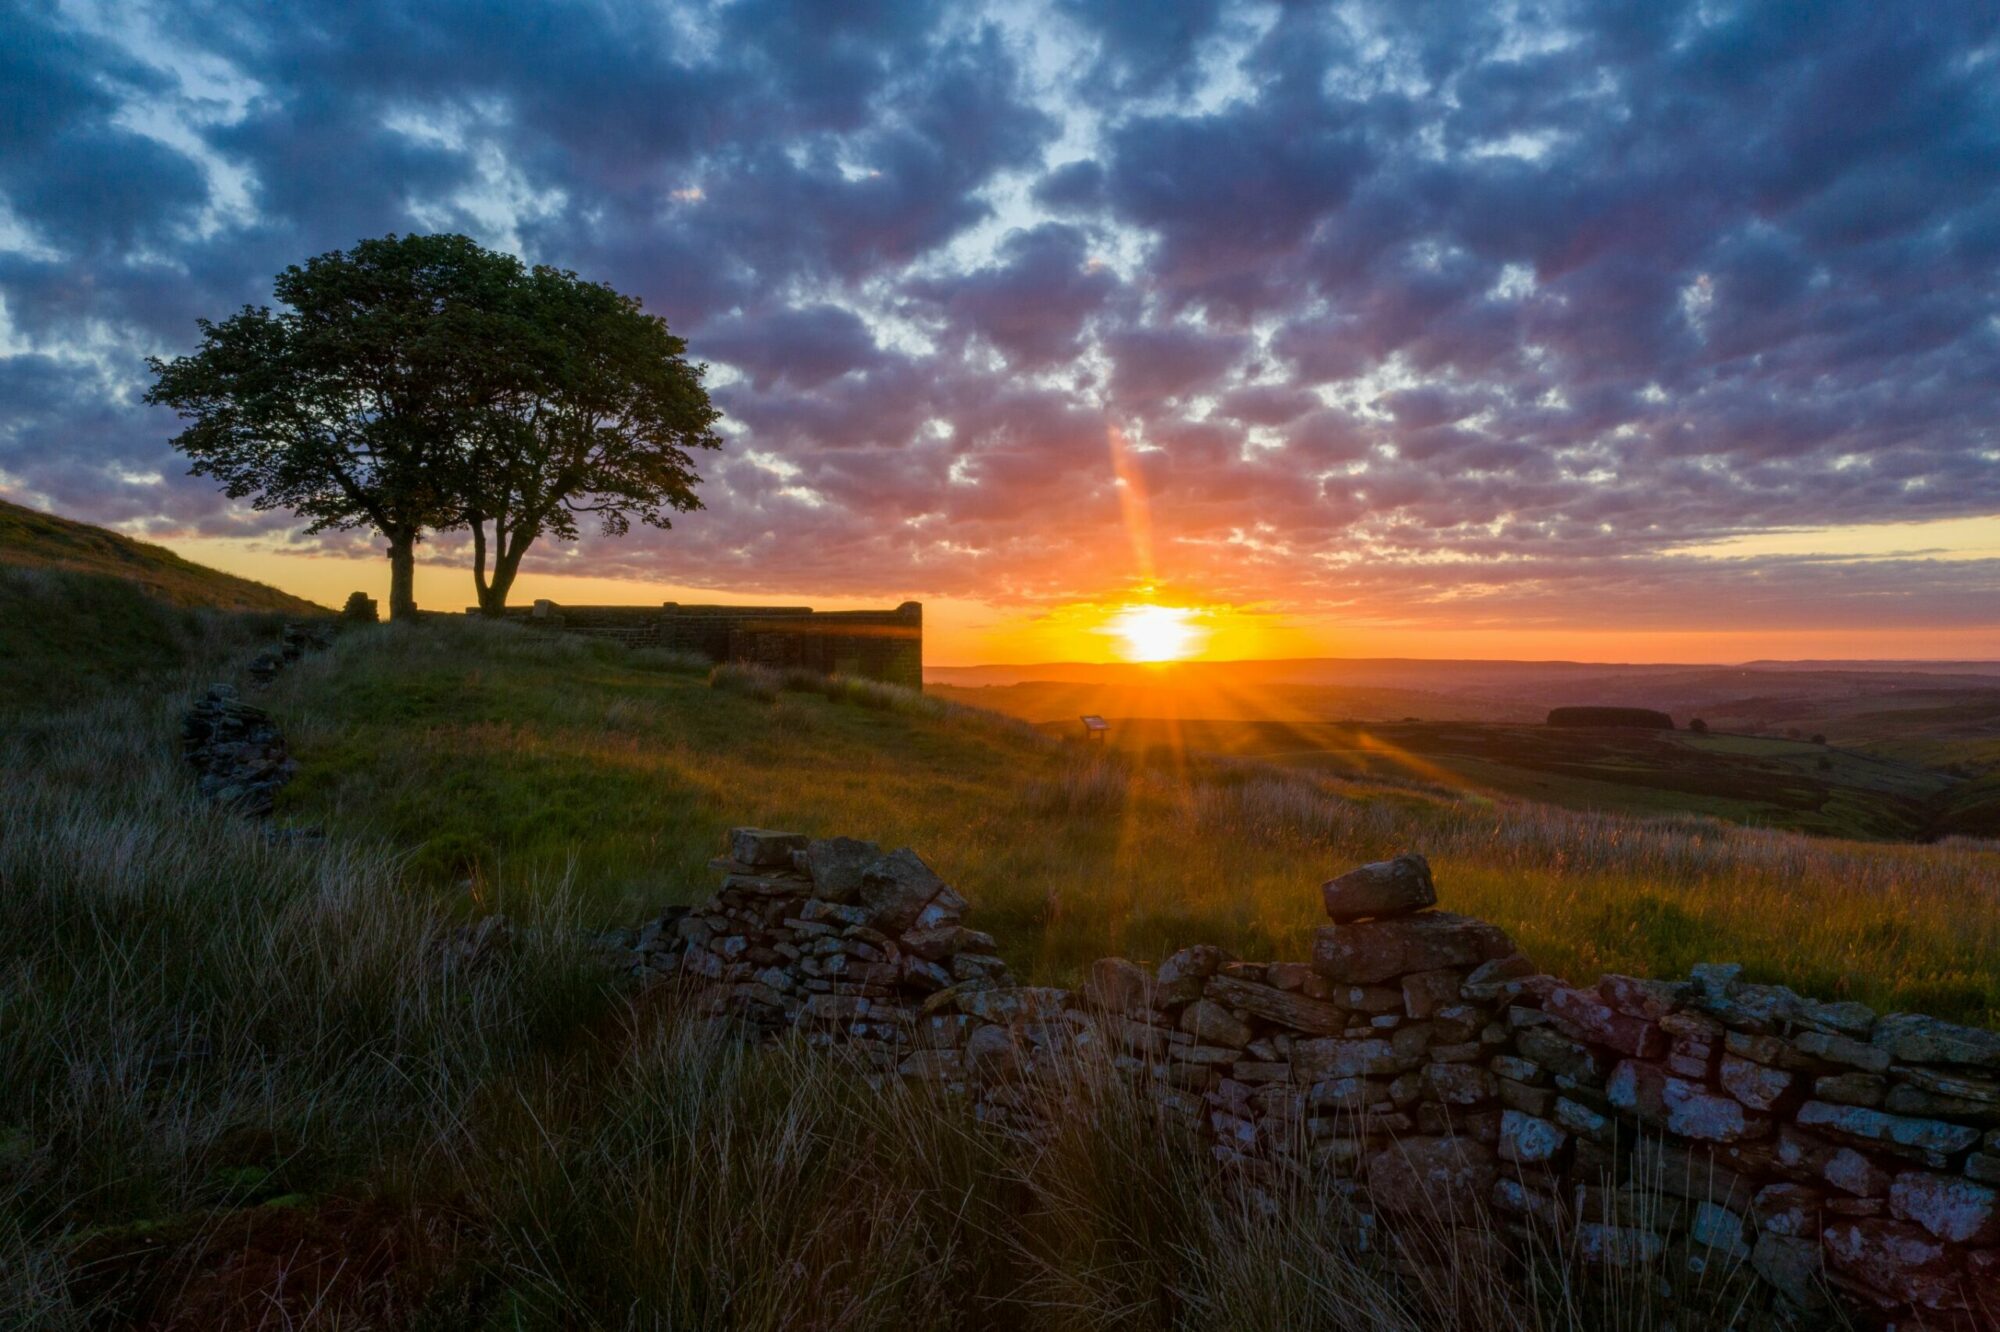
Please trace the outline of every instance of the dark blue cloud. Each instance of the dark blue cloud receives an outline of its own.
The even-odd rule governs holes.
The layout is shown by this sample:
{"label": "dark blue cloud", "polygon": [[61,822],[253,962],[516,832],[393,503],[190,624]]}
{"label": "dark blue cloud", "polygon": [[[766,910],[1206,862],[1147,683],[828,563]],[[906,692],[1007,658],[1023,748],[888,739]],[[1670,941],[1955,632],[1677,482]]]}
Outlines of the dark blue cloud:
{"label": "dark blue cloud", "polygon": [[[1092,595],[1120,576],[1124,536],[1107,432],[1123,429],[1163,575],[1248,600],[1329,606],[1382,595],[1421,605],[1475,565],[1493,606],[1552,616],[1603,588],[1642,589],[1653,607],[1700,609],[1670,589],[1682,548],[1757,529],[1987,514],[2000,486],[2000,13],[1983,0],[1939,0],[1922,17],[1859,0],[1800,7],[1673,0],[1318,4],[823,4],[769,0],[687,5],[375,0],[299,10],[225,0],[160,16],[141,6],[104,29],[53,6],[15,5],[0,22],[0,485],[89,518],[224,532],[278,521],[229,509],[166,450],[172,419],[137,404],[142,355],[189,346],[195,318],[263,299],[284,264],[385,231],[459,229],[637,293],[716,366],[734,447],[709,469],[708,507],[667,534],[588,543],[603,567],[767,590]],[[1829,597],[1855,614],[1967,617],[1993,574],[1913,560],[1858,568],[1777,560],[1722,580],[1758,607]]]}
{"label": "dark blue cloud", "polygon": [[1088,237],[1076,227],[1054,223],[1011,233],[1001,245],[997,263],[959,274],[911,283],[910,294],[927,304],[945,340],[979,337],[1000,351],[1015,368],[1036,369],[1076,357],[1086,321],[1105,308],[1120,288],[1115,275],[1091,259]]}

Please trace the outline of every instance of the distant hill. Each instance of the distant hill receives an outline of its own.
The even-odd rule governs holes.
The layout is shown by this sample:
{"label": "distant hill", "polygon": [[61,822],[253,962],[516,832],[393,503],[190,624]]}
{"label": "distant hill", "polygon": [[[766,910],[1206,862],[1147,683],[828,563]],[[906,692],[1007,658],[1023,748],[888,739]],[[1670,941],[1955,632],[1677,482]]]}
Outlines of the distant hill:
{"label": "distant hill", "polygon": [[295,616],[327,613],[325,608],[265,584],[244,579],[188,561],[164,547],[137,541],[100,527],[41,512],[0,499],[0,564],[112,576],[134,584],[172,606],[238,610],[273,611]]}
{"label": "distant hill", "polygon": [[1867,659],[1841,660],[1760,660],[1743,663],[1747,669],[1776,671],[1849,672],[1966,675],[2000,675],[2000,661],[1980,660]]}

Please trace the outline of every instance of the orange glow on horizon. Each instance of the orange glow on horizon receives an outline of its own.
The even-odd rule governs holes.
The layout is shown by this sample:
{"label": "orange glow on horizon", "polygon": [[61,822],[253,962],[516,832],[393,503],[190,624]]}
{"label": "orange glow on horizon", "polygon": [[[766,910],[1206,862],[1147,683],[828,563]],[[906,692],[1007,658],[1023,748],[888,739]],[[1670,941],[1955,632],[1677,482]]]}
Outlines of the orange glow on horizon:
{"label": "orange glow on horizon", "polygon": [[[1373,619],[1350,611],[1339,616],[1210,601],[1199,588],[1141,585],[1047,608],[927,594],[919,587],[837,596],[810,588],[734,591],[662,581],[587,576],[577,573],[523,572],[512,593],[517,605],[542,597],[579,604],[656,604],[660,601],[809,604],[825,609],[880,608],[911,598],[925,602],[925,666],[1130,661],[1107,622],[1126,606],[1166,602],[1193,609],[1207,638],[1182,659],[1204,661],[1382,657],[1727,664],[1759,659],[2000,659],[2000,626],[1812,627],[1750,629],[1503,627]],[[241,539],[143,536],[202,564],[271,584],[334,609],[356,588],[387,598],[387,562],[379,557],[347,558]],[[457,558],[419,557],[416,598],[427,609],[458,611],[475,600],[470,573]]]}

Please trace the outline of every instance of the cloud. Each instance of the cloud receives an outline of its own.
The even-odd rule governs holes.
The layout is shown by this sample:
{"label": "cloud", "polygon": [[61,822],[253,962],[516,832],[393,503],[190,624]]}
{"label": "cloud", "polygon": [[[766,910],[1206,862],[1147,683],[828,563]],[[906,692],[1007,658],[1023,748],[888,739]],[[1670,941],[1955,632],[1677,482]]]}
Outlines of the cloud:
{"label": "cloud", "polygon": [[[582,541],[593,568],[753,591],[1047,601],[1105,595],[1142,573],[1125,524],[1141,505],[1154,575],[1202,593],[1313,613],[1339,609],[1455,623],[1993,623],[1994,571],[1977,561],[1693,560],[1685,549],[1757,530],[1982,515],[2000,489],[2000,14],[1973,2],[1934,5],[1923,24],[1861,0],[1798,8],[1734,4],[1235,4],[818,4],[765,0],[683,5],[364,1],[300,14],[234,2],[175,12],[15,8],[0,38],[0,486],[80,516],[163,533],[281,531],[285,517],[234,509],[171,455],[172,417],[138,404],[144,355],[191,347],[195,320],[264,299],[283,265],[385,231],[453,229],[637,293],[712,365],[731,440],[706,467],[705,509],[665,532]],[[1121,485],[1108,431],[1129,439]]]}

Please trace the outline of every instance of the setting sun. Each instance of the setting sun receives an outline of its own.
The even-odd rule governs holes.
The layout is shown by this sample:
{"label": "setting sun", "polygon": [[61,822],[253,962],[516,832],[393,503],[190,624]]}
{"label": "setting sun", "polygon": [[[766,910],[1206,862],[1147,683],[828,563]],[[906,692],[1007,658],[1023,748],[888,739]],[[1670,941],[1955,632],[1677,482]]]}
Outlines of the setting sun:
{"label": "setting sun", "polygon": [[1131,605],[1123,608],[1110,619],[1107,628],[1123,642],[1122,655],[1133,662],[1164,662],[1182,660],[1198,652],[1207,638],[1207,630],[1196,621],[1200,613],[1189,608],[1152,605]]}

